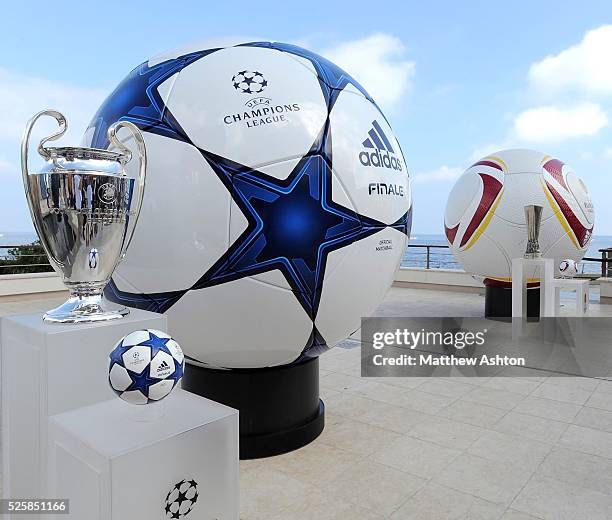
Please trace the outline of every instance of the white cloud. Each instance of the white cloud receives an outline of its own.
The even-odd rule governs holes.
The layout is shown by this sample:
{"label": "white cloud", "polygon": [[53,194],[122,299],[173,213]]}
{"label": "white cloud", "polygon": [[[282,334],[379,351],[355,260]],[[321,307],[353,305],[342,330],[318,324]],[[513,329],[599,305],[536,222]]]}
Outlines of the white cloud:
{"label": "white cloud", "polygon": [[463,169],[459,167],[451,167],[444,165],[436,169],[424,172],[418,172],[412,176],[412,180],[417,183],[435,182],[444,181],[452,181],[458,178],[463,173]]}
{"label": "white cloud", "polygon": [[608,66],[612,53],[612,25],[605,25],[598,28],[588,31],[581,42],[562,51],[555,55],[550,55],[542,60],[531,65],[529,72],[529,80],[531,85],[544,92],[567,90],[574,90],[596,94],[612,94],[612,67]]}
{"label": "white cloud", "polygon": [[[63,113],[68,121],[69,129],[64,143],[74,145],[78,144],[87,125],[108,91],[77,86],[69,83],[51,80],[40,77],[28,76],[16,73],[0,68],[0,113],[1,117],[0,132],[0,141],[6,142],[12,146],[19,141],[26,123],[32,115],[41,110],[49,108],[53,108]],[[53,129],[55,124],[52,120],[44,123],[41,119],[41,131]]]}
{"label": "white cloud", "polygon": [[570,138],[596,135],[600,130],[608,125],[608,116],[598,104],[586,102],[569,107],[543,106],[528,109],[518,114],[514,120],[514,132],[519,139],[529,142],[544,143],[560,142]]}
{"label": "white cloud", "polygon": [[406,48],[399,38],[390,35],[379,33],[362,39],[345,42],[334,47],[322,51],[321,54],[329,59],[345,70],[363,85],[376,102],[384,106],[389,106],[400,100],[410,87],[415,73],[415,62],[405,59]]}
{"label": "white cloud", "polygon": [[507,148],[510,146],[508,142],[504,142],[503,144],[497,143],[490,143],[479,147],[474,150],[471,155],[471,161],[477,161],[483,158],[496,152]]}

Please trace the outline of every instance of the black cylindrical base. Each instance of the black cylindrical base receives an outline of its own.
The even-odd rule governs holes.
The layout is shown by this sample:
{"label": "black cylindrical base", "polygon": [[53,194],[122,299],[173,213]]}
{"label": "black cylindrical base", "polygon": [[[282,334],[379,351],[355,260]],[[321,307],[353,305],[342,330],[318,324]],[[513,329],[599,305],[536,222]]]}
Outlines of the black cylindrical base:
{"label": "black cylindrical base", "polygon": [[[485,295],[485,317],[490,318],[512,318],[512,289],[503,287],[487,285]],[[540,291],[539,287],[527,289],[527,318],[538,318],[540,314]]]}
{"label": "black cylindrical base", "polygon": [[318,358],[312,358],[297,364],[258,369],[240,369],[226,370],[207,368],[186,364],[181,388],[239,410],[240,448],[240,458],[244,460],[272,456],[295,450],[311,442],[324,430],[324,404],[319,398],[319,369]]}

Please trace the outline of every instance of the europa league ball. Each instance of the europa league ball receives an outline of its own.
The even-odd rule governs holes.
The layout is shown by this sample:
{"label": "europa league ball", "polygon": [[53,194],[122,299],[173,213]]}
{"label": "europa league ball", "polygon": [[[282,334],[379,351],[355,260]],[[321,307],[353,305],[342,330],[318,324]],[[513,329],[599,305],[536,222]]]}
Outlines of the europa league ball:
{"label": "europa league ball", "polygon": [[562,276],[568,278],[572,278],[577,274],[578,270],[578,266],[577,262],[572,259],[565,259],[560,262],[559,267],[559,271]]}
{"label": "europa league ball", "polygon": [[148,171],[143,208],[125,259],[118,267],[105,293],[109,299],[126,305],[164,313],[192,362],[227,368],[252,368],[281,365],[317,355],[342,340],[360,326],[360,317],[369,315],[378,306],[391,284],[405,250],[411,222],[411,196],[409,178],[402,150],[385,116],[364,88],[347,73],[323,57],[294,45],[272,42],[253,42],[227,47],[198,47],[164,54],[138,65],[117,87],[95,114],[85,135],[84,143],[96,147],[107,147],[106,130],[115,120],[130,120],[143,131],[148,153]]}
{"label": "europa league ball", "polygon": [[[523,258],[526,249],[527,235],[524,211],[524,205],[539,205],[543,207],[539,237],[541,256],[554,258],[557,266],[562,259],[581,260],[588,248],[594,226],[594,210],[586,185],[571,168],[560,160],[535,151],[517,149],[497,152],[478,161],[468,168],[458,180],[449,195],[445,216],[445,233],[453,255],[465,270],[484,280],[484,284],[506,287],[511,286],[511,263],[513,258]],[[534,269],[528,276],[528,282],[538,283],[537,273]]]}
{"label": "europa league ball", "polygon": [[184,367],[184,355],[178,343],[165,333],[154,329],[144,329],[135,331],[122,338],[110,354],[109,373],[109,383],[114,392],[122,399],[132,404],[147,404],[153,401],[159,401],[168,395],[180,381],[183,375]]}

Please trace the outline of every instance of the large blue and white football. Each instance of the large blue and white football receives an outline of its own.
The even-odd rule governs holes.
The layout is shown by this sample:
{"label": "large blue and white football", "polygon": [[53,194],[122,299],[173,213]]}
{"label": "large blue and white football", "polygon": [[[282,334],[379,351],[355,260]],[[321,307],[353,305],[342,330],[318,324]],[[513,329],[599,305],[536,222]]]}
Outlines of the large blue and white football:
{"label": "large blue and white football", "polygon": [[110,354],[109,375],[109,383],[114,392],[124,400],[132,404],[147,404],[152,401],[159,401],[169,394],[182,378],[184,369],[184,355],[179,344],[166,333],[152,329],[136,330],[122,338]]}
{"label": "large blue and white football", "polygon": [[[102,104],[85,133],[84,144],[106,149],[106,129],[117,120],[131,121],[143,131],[148,153],[148,174],[143,206],[126,259],[118,266],[106,290],[105,297],[125,305],[167,314],[170,329],[179,335],[189,362],[227,368],[254,368],[286,364],[319,353],[345,339],[382,302],[404,253],[411,222],[411,196],[409,178],[402,150],[385,116],[364,88],[347,73],[323,57],[293,45],[274,42],[250,42],[233,45],[197,45],[159,55],[137,66]],[[135,158],[127,166],[129,175],[135,175],[139,163]],[[125,132],[126,145],[136,150]]]}

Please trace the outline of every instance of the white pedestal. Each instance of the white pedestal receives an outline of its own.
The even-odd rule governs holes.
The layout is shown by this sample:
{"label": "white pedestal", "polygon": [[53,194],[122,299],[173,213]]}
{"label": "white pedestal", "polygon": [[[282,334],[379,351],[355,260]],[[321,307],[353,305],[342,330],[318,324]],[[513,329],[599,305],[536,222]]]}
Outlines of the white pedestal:
{"label": "white pedestal", "polygon": [[[177,388],[169,397],[154,406],[164,405],[162,416],[145,421],[136,413],[140,407],[114,399],[54,416],[50,420],[49,443],[49,487],[51,496],[70,499],[70,519],[79,520],[170,519],[172,515],[166,513],[167,498],[177,483],[186,482],[185,487],[191,487],[195,481],[198,495],[197,502],[185,501],[183,508],[193,507],[188,518],[239,520],[238,411]],[[194,491],[189,491],[186,498],[192,498]]]}
{"label": "white pedestal", "polygon": [[137,329],[150,328],[166,331],[166,317],[159,314],[133,309],[124,319],[98,324],[76,325],[45,324],[40,314],[3,317],[1,325],[2,440],[3,496],[7,498],[46,498],[47,433],[49,416],[109,399],[115,397],[108,384],[108,355],[121,337]]}
{"label": "white pedestal", "polygon": [[560,307],[560,291],[570,291],[575,293],[575,302],[576,316],[581,317],[585,315],[588,311],[589,303],[589,281],[582,279],[554,279],[553,284],[555,295],[555,302],[554,311],[555,315],[559,315]]}
{"label": "white pedestal", "polygon": [[529,259],[519,258],[512,260],[512,318],[526,318],[527,314],[527,285],[530,277],[539,278],[540,284],[540,317],[547,317],[554,316],[554,290],[552,286],[554,279],[554,262],[552,258]]}

